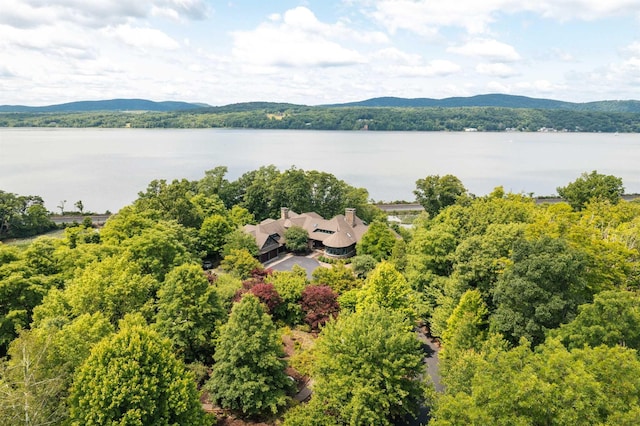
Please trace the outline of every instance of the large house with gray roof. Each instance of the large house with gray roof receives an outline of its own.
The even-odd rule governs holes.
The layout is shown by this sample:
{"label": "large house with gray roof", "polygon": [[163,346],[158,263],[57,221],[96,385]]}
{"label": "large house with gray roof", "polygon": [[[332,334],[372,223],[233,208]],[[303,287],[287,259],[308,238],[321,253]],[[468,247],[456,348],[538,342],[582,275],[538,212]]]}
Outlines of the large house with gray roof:
{"label": "large house with gray roof", "polygon": [[368,230],[368,226],[356,215],[356,210],[352,208],[347,208],[344,215],[338,215],[330,219],[325,219],[316,213],[312,212],[298,214],[283,206],[279,220],[267,219],[256,225],[244,225],[244,231],[255,237],[259,250],[259,261],[264,262],[274,258],[286,250],[285,246],[286,242],[284,235],[286,230],[292,226],[298,226],[306,230],[309,236],[309,247],[313,249],[324,249],[326,257],[343,258],[355,255],[356,243],[360,241],[364,233]]}

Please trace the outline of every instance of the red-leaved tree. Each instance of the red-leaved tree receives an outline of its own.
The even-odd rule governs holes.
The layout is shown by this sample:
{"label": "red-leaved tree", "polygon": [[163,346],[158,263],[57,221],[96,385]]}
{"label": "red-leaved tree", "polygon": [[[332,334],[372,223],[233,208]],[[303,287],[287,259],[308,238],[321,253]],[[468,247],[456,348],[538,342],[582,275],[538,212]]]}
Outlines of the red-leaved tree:
{"label": "red-leaved tree", "polygon": [[253,294],[263,303],[267,306],[269,314],[273,315],[276,311],[283,301],[275,288],[273,284],[268,283],[260,283],[253,286],[249,291],[249,292]]}
{"label": "red-leaved tree", "polygon": [[310,285],[305,288],[301,296],[301,307],[305,316],[305,321],[312,329],[317,331],[319,327],[328,321],[332,317],[336,317],[340,309],[337,300],[338,295],[329,286],[321,285]]}

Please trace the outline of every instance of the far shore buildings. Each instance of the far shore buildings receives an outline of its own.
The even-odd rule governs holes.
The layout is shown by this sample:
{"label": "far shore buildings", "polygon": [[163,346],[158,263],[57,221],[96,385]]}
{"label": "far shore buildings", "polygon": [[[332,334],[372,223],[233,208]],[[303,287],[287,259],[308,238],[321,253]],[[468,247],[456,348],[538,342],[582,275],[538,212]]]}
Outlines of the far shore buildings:
{"label": "far shore buildings", "polygon": [[312,212],[298,214],[283,206],[279,220],[267,219],[256,225],[245,225],[243,229],[255,238],[259,249],[259,261],[264,262],[274,258],[286,250],[285,231],[292,226],[298,226],[306,230],[309,236],[309,247],[313,249],[324,249],[326,256],[337,258],[345,258],[355,255],[356,245],[369,227],[356,215],[356,210],[352,208],[347,208],[344,215],[338,215],[330,219],[324,219],[319,214]]}

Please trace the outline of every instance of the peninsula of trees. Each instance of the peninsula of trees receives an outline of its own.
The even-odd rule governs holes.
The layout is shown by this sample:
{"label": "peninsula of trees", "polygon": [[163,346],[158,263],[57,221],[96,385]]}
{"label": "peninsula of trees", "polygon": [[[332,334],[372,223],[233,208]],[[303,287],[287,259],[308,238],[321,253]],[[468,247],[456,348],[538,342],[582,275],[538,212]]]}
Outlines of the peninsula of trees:
{"label": "peninsula of trees", "polygon": [[[407,228],[389,225],[383,213],[367,203],[368,193],[326,173],[293,168],[281,171],[272,166],[248,172],[233,182],[227,179],[225,166],[210,170],[199,180],[154,181],[133,201],[96,230],[88,223],[67,228],[61,237],[43,236],[29,243],[0,245],[0,424],[20,425],[151,424],[211,425],[226,418],[277,425],[391,425],[409,421],[425,409],[430,411],[429,425],[499,424],[556,425],[632,425],[640,422],[640,201],[622,201],[623,183],[619,178],[592,171],[557,189],[566,202],[540,204],[527,195],[507,193],[499,186],[489,195],[475,198],[455,176],[428,175],[417,181],[414,193],[426,210]],[[329,216],[352,206],[370,225],[353,258],[320,265],[310,275],[300,267],[276,272],[255,260],[256,241],[239,227],[277,216],[282,206]],[[421,330],[426,328],[440,343],[441,390],[436,390],[426,369]],[[2,198],[40,207],[39,198],[13,195]],[[213,262],[214,269],[203,270],[203,259]]]}

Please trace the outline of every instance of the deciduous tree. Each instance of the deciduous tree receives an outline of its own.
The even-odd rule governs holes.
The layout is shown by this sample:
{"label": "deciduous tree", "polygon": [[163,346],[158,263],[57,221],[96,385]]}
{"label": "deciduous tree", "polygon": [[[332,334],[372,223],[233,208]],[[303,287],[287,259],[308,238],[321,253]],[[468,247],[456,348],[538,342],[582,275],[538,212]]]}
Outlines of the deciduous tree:
{"label": "deciduous tree", "polygon": [[423,382],[424,367],[420,344],[412,330],[412,324],[407,321],[402,313],[372,305],[370,309],[362,310],[350,315],[342,316],[336,321],[329,322],[323,329],[315,346],[316,361],[314,369],[315,391],[312,398],[328,413],[336,418],[335,424],[352,424],[391,425],[394,419],[416,415],[420,403],[424,397],[425,386]]}
{"label": "deciduous tree", "polygon": [[203,413],[193,377],[171,351],[171,343],[147,326],[135,324],[121,325],[122,329],[112,337],[97,344],[86,361],[77,371],[69,400],[72,425],[97,425],[114,424],[129,425],[172,424],[211,425],[213,419]]}
{"label": "deciduous tree", "polygon": [[214,401],[224,407],[249,416],[258,416],[262,414],[277,413],[287,402],[286,394],[292,385],[284,372],[285,364],[282,360],[283,353],[282,342],[270,317],[265,311],[259,299],[247,293],[233,308],[227,323],[221,327],[219,341],[214,358],[215,362],[210,379],[205,385]]}
{"label": "deciduous tree", "polygon": [[624,192],[622,179],[614,176],[601,174],[595,170],[590,173],[584,173],[573,182],[564,187],[557,187],[558,194],[568,202],[576,210],[582,210],[588,201],[593,199],[602,200],[606,200],[613,204],[617,204]]}
{"label": "deciduous tree", "polygon": [[213,347],[214,331],[225,315],[224,311],[214,287],[210,285],[203,273],[201,267],[195,264],[186,264],[173,269],[167,276],[158,293],[156,327],[161,334],[170,339],[174,347],[187,363],[197,361],[209,361],[213,353]]}

